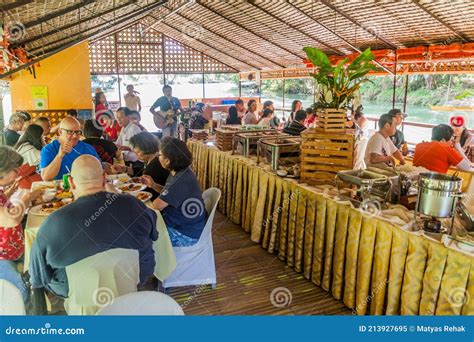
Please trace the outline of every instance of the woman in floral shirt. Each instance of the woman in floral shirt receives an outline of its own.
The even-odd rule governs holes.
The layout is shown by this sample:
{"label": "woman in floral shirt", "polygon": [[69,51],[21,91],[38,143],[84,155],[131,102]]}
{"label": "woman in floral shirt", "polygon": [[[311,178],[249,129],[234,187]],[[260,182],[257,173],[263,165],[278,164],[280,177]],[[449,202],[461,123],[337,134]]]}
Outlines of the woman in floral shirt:
{"label": "woman in floral shirt", "polygon": [[28,296],[28,292],[17,269],[17,261],[21,259],[24,251],[24,243],[23,230],[21,224],[25,211],[27,207],[36,193],[27,193],[22,197],[15,200],[10,200],[10,196],[15,192],[21,180],[19,176],[19,170],[23,162],[23,158],[13,149],[7,146],[0,146],[0,246],[0,279],[4,279],[15,285],[20,291],[26,303]]}

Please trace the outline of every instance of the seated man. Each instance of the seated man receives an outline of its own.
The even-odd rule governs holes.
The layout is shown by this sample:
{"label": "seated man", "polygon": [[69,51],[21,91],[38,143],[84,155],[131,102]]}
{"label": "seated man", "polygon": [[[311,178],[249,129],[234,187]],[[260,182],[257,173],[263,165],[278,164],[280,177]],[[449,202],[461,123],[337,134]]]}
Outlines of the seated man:
{"label": "seated man", "polygon": [[116,143],[120,150],[124,151],[124,161],[133,163],[138,160],[137,156],[131,149],[130,142],[130,138],[142,131],[139,126],[132,122],[130,117],[133,113],[126,107],[120,107],[116,112],[116,117],[117,121],[121,128],[120,132],[116,141]]}
{"label": "seated man", "polygon": [[23,129],[25,121],[23,116],[18,113],[14,113],[10,118],[8,127],[4,130],[4,134],[5,144],[9,146],[14,146],[17,142],[19,139],[21,134],[20,133]]}
{"label": "seated man", "polygon": [[63,298],[68,296],[68,282],[65,268],[87,257],[115,248],[122,248],[138,250],[140,263],[140,283],[144,284],[148,277],[153,274],[155,265],[154,252],[152,247],[153,241],[157,240],[158,234],[156,228],[156,214],[137,199],[129,195],[106,192],[104,187],[105,183],[105,176],[100,163],[95,157],[84,155],[76,159],[72,166],[70,181],[72,191],[75,197],[75,201],[51,214],[42,224],[32,248],[29,269],[32,288],[44,288]]}
{"label": "seated man", "polygon": [[88,154],[100,159],[94,148],[90,145],[80,141],[82,131],[80,127],[80,123],[74,117],[65,117],[60,124],[60,133],[59,138],[44,146],[41,152],[40,162],[39,166],[43,180],[49,181],[55,179],[62,179],[63,175],[70,172],[73,162],[80,156],[84,154]]}
{"label": "seated man", "polygon": [[444,124],[440,124],[432,129],[432,141],[419,143],[416,147],[413,163],[416,166],[420,166],[435,172],[443,173],[447,173],[450,166],[454,166],[460,170],[466,171],[471,169],[471,164],[469,160],[465,155],[461,146],[458,142],[453,145],[452,141],[454,132],[450,126]]}
{"label": "seated man", "polygon": [[283,129],[283,132],[289,134],[293,136],[298,136],[307,128],[304,124],[305,120],[306,120],[307,114],[305,110],[298,110],[295,115],[293,120],[288,126]]}
{"label": "seated man", "polygon": [[379,125],[379,131],[374,134],[368,141],[365,153],[365,164],[368,166],[378,164],[384,164],[392,167],[396,165],[395,159],[399,160],[400,164],[404,166],[405,162],[402,154],[395,146],[390,137],[396,133],[397,124],[393,116],[389,114],[383,114],[380,118],[378,123]]}
{"label": "seated man", "polygon": [[104,134],[104,130],[97,119],[89,119],[85,121],[84,128],[84,135],[86,139],[83,140],[83,142],[89,144],[94,147],[102,162],[107,163],[113,164],[114,160],[114,157],[117,157],[118,148],[114,143],[108,140],[102,138]]}

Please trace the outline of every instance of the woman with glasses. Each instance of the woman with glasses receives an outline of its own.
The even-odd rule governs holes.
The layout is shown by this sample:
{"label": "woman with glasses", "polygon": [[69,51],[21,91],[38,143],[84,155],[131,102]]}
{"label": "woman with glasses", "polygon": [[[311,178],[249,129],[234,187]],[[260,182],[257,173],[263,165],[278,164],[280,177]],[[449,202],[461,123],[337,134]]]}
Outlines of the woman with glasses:
{"label": "woman with glasses", "polygon": [[75,159],[84,154],[88,154],[100,159],[94,147],[80,140],[82,133],[81,126],[77,119],[70,117],[66,117],[60,122],[59,138],[44,147],[41,151],[39,167],[41,171],[41,175],[44,180],[62,179],[63,175],[70,173],[71,167]]}
{"label": "woman with glasses", "polygon": [[39,192],[25,193],[20,199],[10,200],[11,195],[17,190],[20,179],[19,169],[23,163],[23,157],[12,148],[7,146],[0,146],[0,279],[5,279],[17,287],[20,291],[26,304],[29,296],[29,293],[17,269],[17,262],[22,261],[24,249],[24,239],[22,226],[21,224],[26,208],[30,206],[31,200],[38,196]]}

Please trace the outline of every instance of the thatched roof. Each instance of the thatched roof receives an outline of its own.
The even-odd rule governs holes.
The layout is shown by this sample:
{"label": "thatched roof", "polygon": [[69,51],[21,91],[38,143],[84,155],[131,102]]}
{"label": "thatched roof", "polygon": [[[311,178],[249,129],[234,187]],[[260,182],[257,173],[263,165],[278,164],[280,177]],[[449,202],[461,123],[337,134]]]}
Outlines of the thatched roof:
{"label": "thatched roof", "polygon": [[302,0],[276,1],[263,0],[241,1],[198,0],[194,1],[176,0],[169,1],[133,0],[96,1],[89,0],[35,1],[22,0],[18,1],[4,0],[1,6],[5,23],[15,25],[19,28],[13,43],[24,46],[34,59],[84,40],[95,40],[122,29],[138,21],[172,38],[240,71],[300,66],[305,56],[302,47],[312,45],[332,54],[347,54],[369,46],[375,49],[391,49],[438,43],[468,42],[474,40],[474,0],[435,1],[429,0],[331,0],[309,1]]}

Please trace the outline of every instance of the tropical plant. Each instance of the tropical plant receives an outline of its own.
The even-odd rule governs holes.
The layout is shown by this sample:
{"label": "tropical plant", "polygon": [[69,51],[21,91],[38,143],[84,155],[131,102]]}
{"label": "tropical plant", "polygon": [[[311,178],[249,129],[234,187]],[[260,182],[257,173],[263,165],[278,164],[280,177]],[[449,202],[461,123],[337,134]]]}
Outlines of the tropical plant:
{"label": "tropical plant", "polygon": [[313,47],[305,47],[304,50],[308,58],[318,70],[316,74],[312,74],[312,76],[318,84],[318,90],[319,96],[318,100],[315,104],[315,108],[327,108],[344,109],[348,107],[355,94],[363,83],[369,81],[365,76],[368,72],[380,69],[372,63],[374,56],[369,47],[350,63],[346,66],[350,59],[344,58],[335,66],[332,65],[327,55],[322,51]]}

